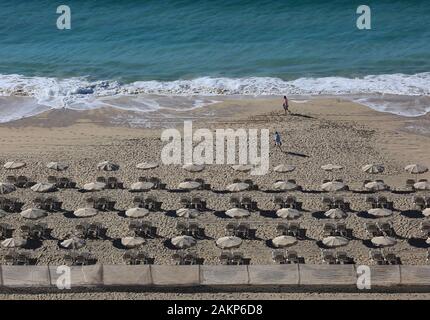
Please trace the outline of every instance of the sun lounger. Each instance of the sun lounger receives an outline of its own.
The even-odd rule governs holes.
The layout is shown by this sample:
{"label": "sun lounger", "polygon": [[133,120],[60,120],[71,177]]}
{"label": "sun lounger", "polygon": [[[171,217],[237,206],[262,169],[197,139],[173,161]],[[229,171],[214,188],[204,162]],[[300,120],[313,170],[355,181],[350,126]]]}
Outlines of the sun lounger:
{"label": "sun lounger", "polygon": [[382,253],[380,250],[370,250],[369,253],[370,259],[378,265],[385,265],[386,263],[386,262]]}
{"label": "sun lounger", "polygon": [[337,263],[336,258],[334,255],[333,251],[329,250],[322,250],[321,252],[322,256],[322,260],[324,263],[331,264],[335,264]]}

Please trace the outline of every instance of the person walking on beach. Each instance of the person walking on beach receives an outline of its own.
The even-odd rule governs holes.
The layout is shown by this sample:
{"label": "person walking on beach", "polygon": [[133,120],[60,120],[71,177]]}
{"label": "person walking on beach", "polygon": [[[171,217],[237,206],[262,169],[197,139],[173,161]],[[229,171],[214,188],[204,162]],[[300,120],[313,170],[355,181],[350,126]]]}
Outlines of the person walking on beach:
{"label": "person walking on beach", "polygon": [[292,112],[289,110],[289,104],[287,96],[284,96],[283,109],[284,107],[285,114],[287,114],[287,112],[290,113]]}
{"label": "person walking on beach", "polygon": [[280,134],[276,131],[274,135],[275,146],[278,146],[281,151],[282,151],[282,143]]}

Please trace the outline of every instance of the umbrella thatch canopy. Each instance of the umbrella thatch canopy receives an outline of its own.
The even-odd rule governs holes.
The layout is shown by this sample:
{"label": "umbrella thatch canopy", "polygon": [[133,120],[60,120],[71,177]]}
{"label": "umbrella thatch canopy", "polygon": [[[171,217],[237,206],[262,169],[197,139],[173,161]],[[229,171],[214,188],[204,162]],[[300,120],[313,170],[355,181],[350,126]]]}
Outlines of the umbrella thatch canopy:
{"label": "umbrella thatch canopy", "polygon": [[31,189],[32,191],[42,193],[54,191],[56,188],[57,187],[53,184],[51,183],[37,183],[31,187]]}
{"label": "umbrella thatch canopy", "polygon": [[199,182],[193,181],[184,181],[186,182],[182,182],[178,185],[178,189],[185,190],[192,190],[197,189],[202,186],[201,185]]}
{"label": "umbrella thatch canopy", "polygon": [[324,238],[322,241],[323,244],[328,247],[338,247],[347,245],[349,242],[349,240],[343,237],[337,236],[331,236]]}
{"label": "umbrella thatch canopy", "polygon": [[89,207],[85,208],[81,208],[74,211],[74,216],[79,217],[90,217],[94,216],[98,214],[98,211],[94,208]]}
{"label": "umbrella thatch canopy", "polygon": [[10,161],[11,162],[7,162],[4,164],[4,168],[10,170],[18,169],[22,168],[26,166],[26,163],[22,162]]}
{"label": "umbrella thatch canopy", "polygon": [[427,208],[423,210],[422,213],[425,217],[429,217],[430,215],[430,208]]}
{"label": "umbrella thatch canopy", "polygon": [[277,166],[273,169],[276,172],[281,173],[285,173],[294,171],[296,168],[295,166],[291,165],[282,164]]}
{"label": "umbrella thatch canopy", "polygon": [[373,182],[369,182],[364,185],[365,189],[373,191],[383,191],[388,189],[388,186],[384,183],[380,181],[371,181]]}
{"label": "umbrella thatch canopy", "polygon": [[227,237],[222,237],[218,239],[217,238],[216,245],[222,249],[231,249],[239,247],[242,243],[242,239],[234,236],[225,236]]}
{"label": "umbrella thatch canopy", "polygon": [[125,214],[127,217],[134,218],[141,218],[147,216],[150,212],[148,209],[144,208],[134,207],[136,208],[133,208],[126,210]]}
{"label": "umbrella thatch canopy", "polygon": [[369,214],[376,217],[384,217],[391,216],[393,213],[393,211],[385,208],[375,208],[368,210],[368,214]]}
{"label": "umbrella thatch canopy", "polygon": [[4,194],[2,195],[8,194],[16,190],[16,188],[13,184],[7,183],[0,183],[0,194]]}
{"label": "umbrella thatch canopy", "polygon": [[224,213],[228,216],[232,218],[242,218],[250,216],[250,212],[248,210],[240,208],[233,208],[228,210]]}
{"label": "umbrella thatch canopy", "polygon": [[61,242],[60,245],[64,248],[70,249],[68,248],[77,249],[82,248],[85,244],[85,240],[77,237],[72,237]]}
{"label": "umbrella thatch canopy", "polygon": [[279,236],[273,239],[272,238],[272,243],[275,247],[280,248],[291,246],[297,243],[297,239],[295,237],[282,235],[283,236]]}
{"label": "umbrella thatch canopy", "polygon": [[324,191],[331,192],[341,191],[345,189],[346,187],[347,186],[343,183],[338,181],[330,181],[321,185],[321,189]]}
{"label": "umbrella thatch canopy", "polygon": [[187,248],[194,246],[197,242],[196,239],[190,236],[184,235],[180,236],[178,236],[171,239],[171,242],[174,247],[182,249]]}
{"label": "umbrella thatch canopy", "polygon": [[286,181],[277,181],[272,185],[272,189],[274,190],[285,191],[290,191],[297,190],[298,186],[294,183],[293,183]]}
{"label": "umbrella thatch canopy", "polygon": [[187,171],[192,172],[200,172],[204,170],[205,168],[206,167],[202,164],[194,164],[190,163],[192,164],[184,164],[182,168]]}
{"label": "umbrella thatch canopy", "polygon": [[241,172],[247,172],[252,170],[253,168],[253,166],[252,165],[240,164],[238,165],[234,165],[232,166],[233,170]]}
{"label": "umbrella thatch canopy", "polygon": [[241,182],[236,182],[238,183],[233,183],[227,186],[226,189],[231,192],[239,192],[247,190],[250,186],[249,184]]}
{"label": "umbrella thatch canopy", "polygon": [[109,161],[104,161],[97,164],[97,166],[98,170],[107,171],[115,171],[119,170],[119,165],[116,164]]}
{"label": "umbrella thatch canopy", "polygon": [[154,183],[147,181],[145,182],[138,182],[134,183],[130,186],[130,190],[133,191],[146,191],[151,189],[154,187]]}
{"label": "umbrella thatch canopy", "polygon": [[31,208],[21,212],[20,215],[24,218],[29,219],[33,219],[33,220],[41,218],[46,216],[47,215],[46,211],[39,209],[35,208]]}
{"label": "umbrella thatch canopy", "polygon": [[121,244],[126,247],[129,248],[134,248],[144,244],[145,243],[145,239],[140,237],[125,237],[121,239]]}
{"label": "umbrella thatch canopy", "polygon": [[430,183],[426,181],[420,181],[422,182],[418,182],[414,184],[414,188],[417,190],[421,190],[422,191],[426,190],[430,190]]}
{"label": "umbrella thatch canopy", "polygon": [[104,189],[105,189],[106,185],[105,183],[99,182],[90,182],[92,183],[88,183],[83,186],[83,189],[87,191],[100,191]]}
{"label": "umbrella thatch canopy", "polygon": [[159,164],[154,162],[143,162],[136,165],[136,168],[142,170],[148,170],[153,169],[159,166]]}
{"label": "umbrella thatch canopy", "polygon": [[200,215],[200,211],[196,209],[188,208],[181,208],[176,211],[176,215],[180,217],[189,218],[195,218],[199,216]]}
{"label": "umbrella thatch canopy", "polygon": [[25,246],[27,242],[27,240],[22,238],[8,238],[1,242],[1,246],[7,248],[16,248]]}
{"label": "umbrella thatch canopy", "polygon": [[68,169],[68,164],[60,162],[50,162],[46,165],[47,167],[47,168],[58,171],[63,171]]}
{"label": "umbrella thatch canopy", "polygon": [[295,219],[299,218],[302,214],[300,211],[292,208],[282,208],[278,210],[277,209],[276,214],[277,216],[286,219]]}
{"label": "umbrella thatch canopy", "polygon": [[386,247],[395,245],[397,242],[394,238],[386,236],[379,236],[371,239],[372,244],[373,244],[378,247]]}
{"label": "umbrella thatch canopy", "polygon": [[335,209],[331,209],[324,213],[325,216],[332,219],[339,219],[346,218],[347,216],[347,214],[345,212],[338,208],[333,208]]}
{"label": "umbrella thatch canopy", "polygon": [[339,170],[343,169],[343,167],[339,165],[331,164],[327,164],[322,166],[321,165],[321,169],[325,170],[326,171],[330,171]]}
{"label": "umbrella thatch canopy", "polygon": [[382,173],[384,170],[385,169],[383,165],[377,164],[368,164],[362,167],[362,171],[366,172],[367,173],[375,174]]}
{"label": "umbrella thatch canopy", "polygon": [[428,169],[426,166],[419,164],[410,164],[405,167],[405,171],[412,174],[419,174],[424,173],[428,171]]}

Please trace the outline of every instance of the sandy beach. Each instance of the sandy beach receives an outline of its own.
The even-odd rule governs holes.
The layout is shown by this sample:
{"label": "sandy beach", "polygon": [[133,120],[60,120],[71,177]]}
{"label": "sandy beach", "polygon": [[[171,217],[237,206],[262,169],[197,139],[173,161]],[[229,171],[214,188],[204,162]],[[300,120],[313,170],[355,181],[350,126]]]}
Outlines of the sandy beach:
{"label": "sandy beach", "polygon": [[[323,237],[323,224],[329,221],[316,214],[324,208],[321,199],[323,194],[316,192],[324,179],[342,178],[352,190],[362,190],[363,180],[383,179],[393,190],[404,190],[406,179],[416,179],[403,170],[406,165],[416,162],[430,167],[430,136],[416,129],[428,122],[427,117],[409,118],[374,111],[366,107],[341,99],[313,99],[303,103],[290,103],[293,114],[285,116],[279,105],[279,99],[250,99],[228,100],[202,108],[177,114],[163,122],[162,112],[147,115],[160,124],[157,128],[136,128],[113,120],[131,118],[130,112],[104,108],[90,111],[55,110],[33,117],[0,125],[0,165],[12,160],[27,162],[27,167],[14,171],[0,170],[0,181],[4,181],[9,174],[24,175],[38,182],[45,182],[50,175],[67,176],[80,185],[94,181],[99,176],[115,176],[128,187],[141,176],[156,176],[170,188],[174,188],[185,178],[202,178],[216,190],[222,190],[236,178],[243,179],[252,178],[261,191],[247,191],[240,194],[252,197],[261,212],[268,212],[277,209],[272,197],[277,194],[264,192],[278,179],[293,179],[308,192],[291,192],[303,204],[304,214],[298,221],[306,231],[307,239],[299,241],[293,248],[310,264],[322,263],[319,242]],[[229,165],[210,165],[201,173],[188,173],[176,165],[161,166],[149,171],[139,171],[134,166],[141,162],[160,162],[160,153],[163,145],[159,137],[163,126],[176,126],[186,119],[193,119],[195,128],[242,128],[269,129],[271,136],[278,130],[283,137],[283,151],[270,147],[270,172],[262,177],[233,171]],[[293,299],[384,298],[381,293],[370,294],[266,293],[210,293],[197,295],[174,293],[82,293],[34,295],[3,293],[0,298],[22,299],[80,298],[159,299],[230,298]],[[414,265],[426,264],[427,250],[420,227],[425,218],[409,213],[413,208],[413,193],[381,192],[394,204],[395,214],[387,220],[393,221],[398,243],[384,251],[396,253],[403,264]],[[118,211],[101,213],[84,221],[102,223],[107,229],[108,240],[88,240],[85,247],[79,250],[91,252],[101,264],[123,264],[124,251],[114,245],[115,240],[130,234],[128,227],[130,221],[117,212],[133,207],[134,195],[127,190],[102,190],[97,196],[107,196],[115,200]],[[153,196],[162,202],[163,212],[152,213],[144,219],[156,226],[159,237],[147,241],[143,248],[159,264],[173,264],[172,255],[175,251],[166,247],[166,241],[178,234],[175,227],[180,218],[174,216],[171,211],[181,208],[180,198],[186,194],[154,190],[143,194]],[[208,239],[200,240],[191,250],[204,260],[204,264],[219,264],[218,258],[221,251],[215,244],[215,240],[225,235],[225,227],[229,219],[213,213],[230,209],[230,194],[218,193],[208,190],[189,193],[205,199],[210,210],[195,219],[204,229]],[[344,249],[359,264],[372,264],[369,255],[369,237],[363,225],[370,220],[359,213],[366,211],[365,194],[353,192],[342,192],[342,196],[350,202],[352,210],[344,220],[355,236]],[[245,240],[240,249],[252,264],[272,264],[271,249],[266,242],[277,236],[276,226],[283,220],[253,211],[246,220],[256,232],[257,240]],[[52,228],[53,240],[44,240],[42,245],[30,251],[39,264],[62,264],[65,251],[57,244],[73,231],[75,225],[82,221],[62,213],[51,213],[42,220]],[[85,206],[85,199],[91,195],[67,189],[52,193],[63,202],[63,208],[71,211]],[[24,209],[31,208],[33,199],[38,195],[28,189],[19,189],[9,195],[25,202]],[[0,220],[15,228],[14,235],[19,235],[19,226],[26,222],[18,213],[8,215]],[[97,171],[96,164],[105,160],[110,160],[120,165],[120,171],[105,173]],[[382,174],[372,175],[362,172],[361,167],[369,163],[380,163],[386,167]],[[61,161],[69,164],[69,169],[63,173],[55,173],[45,167],[48,161]],[[295,165],[297,169],[290,173],[275,173],[272,168],[281,164]],[[329,163],[341,165],[345,170],[331,173],[321,170],[321,166]],[[410,294],[389,294],[385,298],[412,299]],[[427,294],[417,294],[418,298],[430,298]],[[430,178],[426,172],[418,178]],[[0,256],[2,260],[6,250],[1,249]]]}

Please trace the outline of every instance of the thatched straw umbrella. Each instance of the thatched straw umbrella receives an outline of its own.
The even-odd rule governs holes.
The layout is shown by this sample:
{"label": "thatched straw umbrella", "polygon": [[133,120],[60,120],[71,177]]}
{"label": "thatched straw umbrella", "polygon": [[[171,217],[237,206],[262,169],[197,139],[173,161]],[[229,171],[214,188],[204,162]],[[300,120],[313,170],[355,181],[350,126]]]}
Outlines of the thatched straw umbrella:
{"label": "thatched straw umbrella", "polygon": [[323,244],[328,247],[338,247],[347,245],[349,242],[349,240],[343,237],[337,236],[331,236],[324,238],[322,241]]}
{"label": "thatched straw umbrella", "polygon": [[183,165],[183,169],[189,172],[200,172],[204,170],[205,168],[206,167],[202,164],[194,164],[190,163],[192,164],[187,164]]}
{"label": "thatched straw umbrella", "polygon": [[116,164],[109,161],[104,161],[97,164],[97,166],[98,170],[107,171],[115,171],[119,170],[119,165]]}
{"label": "thatched straw umbrella", "polygon": [[11,162],[7,162],[4,164],[4,168],[8,170],[13,170],[20,169],[26,166],[26,163],[22,162],[10,161]]}
{"label": "thatched straw umbrella", "polygon": [[299,218],[302,214],[300,211],[292,208],[282,208],[278,210],[277,209],[276,214],[277,216],[286,219],[290,219],[290,220]]}
{"label": "thatched straw umbrella", "polygon": [[86,208],[80,208],[73,212],[74,216],[78,217],[82,217],[82,218],[86,217],[90,217],[94,216],[98,214],[98,211],[94,208],[88,207]]}
{"label": "thatched straw umbrella", "polygon": [[226,189],[227,190],[231,192],[239,192],[247,190],[250,186],[249,184],[241,182],[236,182],[238,183],[233,183],[227,186]]}
{"label": "thatched straw umbrella", "polygon": [[127,217],[134,218],[141,218],[146,216],[151,212],[147,209],[145,208],[135,207],[137,208],[133,208],[126,210],[125,214]]}
{"label": "thatched straw umbrella", "polygon": [[184,235],[180,236],[178,236],[171,239],[171,242],[174,247],[181,249],[188,248],[193,246],[197,243],[196,239],[190,236]]}
{"label": "thatched straw umbrella", "polygon": [[21,212],[20,214],[23,218],[35,220],[46,216],[47,215],[46,211],[39,209],[35,208],[31,208]]}
{"label": "thatched straw umbrella", "polygon": [[297,239],[295,237],[282,235],[283,236],[279,236],[271,240],[274,247],[281,248],[291,246],[296,244],[297,243]]}
{"label": "thatched straw umbrella", "polygon": [[50,162],[48,163],[47,163],[46,167],[53,170],[58,171],[63,171],[68,169],[68,164],[60,162]]}
{"label": "thatched straw umbrella", "polygon": [[227,237],[222,237],[216,240],[216,245],[222,249],[231,249],[239,247],[242,243],[242,239],[234,236],[225,236]]}
{"label": "thatched straw umbrella", "polygon": [[229,217],[239,219],[237,218],[242,218],[250,216],[250,212],[248,210],[240,208],[233,208],[228,210],[224,213]]}
{"label": "thatched straw umbrella", "polygon": [[296,168],[295,166],[291,165],[282,164],[277,166],[272,169],[276,172],[281,173],[285,173],[294,171]]}
{"label": "thatched straw umbrella", "polygon": [[159,166],[159,164],[154,162],[143,162],[136,165],[136,168],[142,170],[148,170],[153,169]]}

